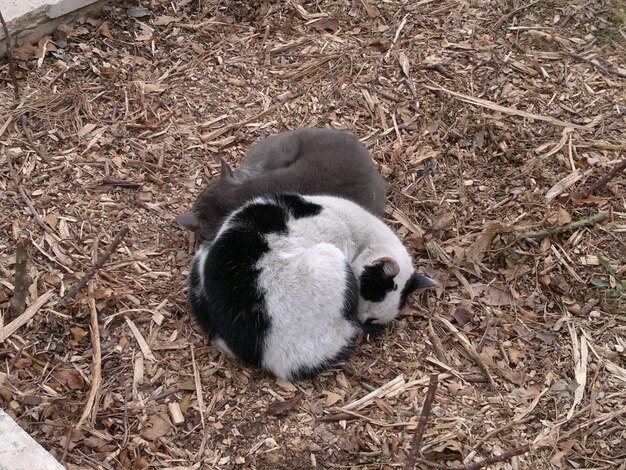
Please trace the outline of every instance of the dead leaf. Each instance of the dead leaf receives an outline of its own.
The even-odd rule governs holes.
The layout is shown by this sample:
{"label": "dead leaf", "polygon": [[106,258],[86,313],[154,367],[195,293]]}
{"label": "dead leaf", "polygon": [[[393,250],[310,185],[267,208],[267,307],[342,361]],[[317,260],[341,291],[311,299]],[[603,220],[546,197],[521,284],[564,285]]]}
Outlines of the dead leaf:
{"label": "dead leaf", "polygon": [[490,346],[484,346],[479,354],[480,356],[487,365],[494,365],[496,362],[496,358],[499,357],[500,352],[496,349]]}
{"label": "dead leaf", "polygon": [[170,24],[171,23],[180,21],[181,17],[176,17],[164,15],[163,16],[159,16],[154,19],[153,24],[159,26],[165,26]]}
{"label": "dead leaf", "polygon": [[492,306],[515,305],[519,306],[523,303],[521,299],[515,299],[510,291],[505,290],[504,287],[498,287],[495,285],[474,284],[470,286],[474,295],[482,295],[486,304]]}
{"label": "dead leaf", "polygon": [[86,35],[90,34],[90,32],[88,28],[84,26],[80,26],[80,27],[67,31],[68,38],[69,37],[74,37]]}
{"label": "dead leaf", "polygon": [[558,212],[557,221],[559,225],[564,225],[570,223],[572,220],[571,216],[565,209],[561,208],[559,208]]}
{"label": "dead leaf", "polygon": [[588,195],[588,196],[581,200],[577,199],[574,200],[577,204],[582,203],[590,204],[592,205],[603,206],[607,204],[609,202],[610,198],[606,198],[600,197],[593,195]]}
{"label": "dead leaf", "polygon": [[70,342],[73,347],[77,345],[79,341],[87,335],[87,331],[80,327],[73,327],[71,328],[70,329],[70,333],[72,337],[71,341]]}
{"label": "dead leaf", "polygon": [[313,28],[319,31],[326,31],[334,33],[339,29],[339,25],[338,21],[332,18],[323,18],[310,24]]}
{"label": "dead leaf", "polygon": [[558,274],[552,275],[545,275],[539,277],[539,281],[543,286],[548,288],[559,294],[567,295],[571,291],[571,287],[565,279],[564,277]]}
{"label": "dead leaf", "polygon": [[516,385],[523,385],[526,379],[526,372],[523,370],[513,370],[508,367],[498,367],[499,373],[507,380],[512,383]]}
{"label": "dead leaf", "polygon": [[548,345],[552,344],[557,337],[557,335],[555,334],[550,333],[546,332],[540,332],[536,333],[536,335],[537,339],[538,338],[544,343]]}
{"label": "dead leaf", "polygon": [[386,52],[389,48],[389,44],[380,40],[376,39],[368,44],[375,49],[380,52]]}
{"label": "dead leaf", "polygon": [[4,401],[8,403],[12,400],[13,400],[13,393],[7,388],[3,386],[0,386],[0,398],[4,400]]}
{"label": "dead leaf", "polygon": [[325,405],[327,406],[331,406],[338,402],[342,400],[343,398],[342,396],[336,393],[328,391],[324,392],[326,396]]}
{"label": "dead leaf", "polygon": [[95,449],[105,446],[108,442],[105,440],[101,438],[94,436],[90,436],[84,439],[84,444],[89,447]]}
{"label": "dead leaf", "polygon": [[103,22],[99,29],[100,34],[101,34],[107,38],[112,40],[112,36],[109,29],[108,21],[104,21],[106,22]]}
{"label": "dead leaf", "polygon": [[563,451],[558,451],[560,452],[556,452],[550,460],[550,463],[555,466],[562,468],[562,461],[565,457],[567,454]]}
{"label": "dead leaf", "polygon": [[268,406],[266,410],[268,414],[277,416],[284,414],[297,408],[297,407],[302,399],[302,394],[298,394],[293,398],[289,400],[281,401],[276,401],[272,403]]}
{"label": "dead leaf", "polygon": [[366,0],[361,0],[361,2],[365,8],[366,12],[370,18],[376,18],[380,16],[380,12],[379,11],[375,5]]}
{"label": "dead leaf", "polygon": [[489,248],[496,234],[511,232],[510,228],[504,225],[497,223],[491,223],[485,226],[483,231],[476,239],[472,246],[467,250],[466,257],[470,262],[476,263],[480,262],[483,258],[485,251]]}
{"label": "dead leaf", "polygon": [[458,325],[461,327],[472,320],[472,313],[468,310],[462,307],[459,307],[455,310],[454,317]]}
{"label": "dead leaf", "polygon": [[21,357],[15,361],[14,366],[17,369],[22,369],[29,366],[33,362],[31,358],[23,357]]}
{"label": "dead leaf", "polygon": [[183,396],[183,398],[180,403],[180,408],[183,414],[185,414],[189,408],[191,404],[191,400],[192,394],[188,393]]}
{"label": "dead leaf", "polygon": [[85,382],[82,376],[77,370],[72,370],[67,373],[65,377],[68,387],[73,390],[81,390],[85,387]]}
{"label": "dead leaf", "polygon": [[163,418],[160,414],[153,414],[150,418],[146,426],[141,432],[141,436],[146,440],[153,441],[167,434],[172,428],[172,426],[167,419]]}
{"label": "dead leaf", "polygon": [[455,215],[453,211],[441,209],[433,216],[433,222],[429,228],[429,232],[437,232],[441,230],[445,229],[451,226],[455,219]]}
{"label": "dead leaf", "polygon": [[561,226],[571,222],[571,216],[566,210],[562,208],[558,208],[558,210],[548,215],[547,219],[550,224],[553,225]]}
{"label": "dead leaf", "polygon": [[519,364],[524,356],[523,352],[519,349],[515,347],[510,347],[508,350],[509,360],[516,366]]}
{"label": "dead leaf", "polygon": [[13,58],[20,60],[26,60],[35,58],[38,50],[38,48],[30,43],[26,43],[21,46],[12,50]]}
{"label": "dead leaf", "polygon": [[78,137],[80,138],[85,136],[89,134],[96,128],[96,124],[91,123],[83,126],[77,133]]}

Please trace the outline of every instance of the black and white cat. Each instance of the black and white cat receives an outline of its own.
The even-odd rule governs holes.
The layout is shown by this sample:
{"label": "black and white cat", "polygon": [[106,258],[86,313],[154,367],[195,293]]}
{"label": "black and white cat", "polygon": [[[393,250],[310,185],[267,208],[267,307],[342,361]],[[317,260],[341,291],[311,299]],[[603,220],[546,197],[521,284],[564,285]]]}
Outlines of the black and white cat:
{"label": "black and white cat", "polygon": [[413,291],[436,284],[433,280],[415,273],[409,254],[395,234],[379,219],[353,202],[333,196],[306,196],[282,194],[257,198],[248,202],[228,216],[213,240],[202,243],[191,262],[189,295],[195,317],[217,346],[232,356],[284,378],[294,380],[311,377],[350,355],[355,347],[355,339],[361,327],[382,327],[396,317]]}
{"label": "black and white cat", "polygon": [[371,155],[354,135],[339,130],[316,128],[304,128],[272,135],[252,145],[242,165],[235,172],[222,160],[221,177],[212,181],[198,196],[191,211],[177,216],[176,220],[186,228],[197,233],[201,239],[211,239],[227,215],[247,201],[260,196],[287,192],[308,195],[332,195],[344,197],[362,206],[377,216],[383,216],[385,205],[385,185],[382,177],[375,167]]}

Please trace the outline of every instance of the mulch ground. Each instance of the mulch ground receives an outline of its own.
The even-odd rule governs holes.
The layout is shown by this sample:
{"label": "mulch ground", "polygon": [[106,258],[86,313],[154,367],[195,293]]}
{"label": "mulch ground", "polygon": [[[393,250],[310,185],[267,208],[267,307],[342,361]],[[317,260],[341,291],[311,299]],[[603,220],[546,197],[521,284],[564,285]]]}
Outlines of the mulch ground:
{"label": "mulch ground", "polygon": [[[291,2],[158,0],[151,2],[109,2],[102,12],[33,45],[14,50],[20,94],[16,100],[6,60],[0,67],[0,309],[0,406],[68,468],[142,468],[289,469],[322,468],[388,469],[404,467],[431,375],[437,373],[439,383],[422,442],[419,468],[446,466],[458,468],[530,443],[530,451],[489,468],[536,469],[583,468],[624,469],[626,456],[626,183],[623,172],[601,182],[626,155],[626,9],[622,0],[470,1],[349,1]],[[209,344],[188,314],[186,276],[195,241],[172,218],[188,208],[206,181],[217,174],[219,156],[237,167],[251,144],[274,132],[304,127],[336,127],[354,132],[370,150],[389,187],[386,220],[412,251],[417,269],[437,278],[441,286],[415,296],[394,326],[378,338],[365,338],[349,364],[339,365],[311,382],[286,383],[230,360]],[[85,275],[125,226],[129,231],[96,276],[67,303],[60,300]],[[89,324],[98,321],[99,339]]]}

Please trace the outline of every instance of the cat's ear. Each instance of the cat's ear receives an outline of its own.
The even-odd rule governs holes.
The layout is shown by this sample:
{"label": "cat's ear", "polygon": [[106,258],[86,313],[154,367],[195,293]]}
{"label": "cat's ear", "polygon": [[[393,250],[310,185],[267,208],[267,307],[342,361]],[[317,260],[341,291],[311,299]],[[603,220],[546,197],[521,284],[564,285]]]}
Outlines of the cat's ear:
{"label": "cat's ear", "polygon": [[192,231],[196,231],[200,228],[200,224],[197,215],[193,212],[186,212],[188,213],[181,214],[175,217],[175,220],[181,225],[188,230]]}
{"label": "cat's ear", "polygon": [[227,163],[223,158],[220,158],[221,166],[220,175],[220,179],[225,180],[234,178],[233,177],[233,171]]}
{"label": "cat's ear", "polygon": [[400,270],[398,263],[394,259],[390,257],[385,256],[377,259],[372,262],[372,266],[378,266],[382,267],[384,275],[388,278],[393,278],[399,274]]}

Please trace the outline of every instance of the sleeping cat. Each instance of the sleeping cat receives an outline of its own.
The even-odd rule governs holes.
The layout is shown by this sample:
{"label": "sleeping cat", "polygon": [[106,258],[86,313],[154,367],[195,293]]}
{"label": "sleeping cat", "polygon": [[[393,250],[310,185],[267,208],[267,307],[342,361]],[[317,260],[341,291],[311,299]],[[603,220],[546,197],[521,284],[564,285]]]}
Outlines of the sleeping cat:
{"label": "sleeping cat", "polygon": [[233,212],[225,221],[212,241],[202,242],[191,263],[189,295],[195,317],[217,346],[232,356],[284,378],[294,380],[311,377],[350,355],[355,347],[355,339],[360,328],[382,327],[396,317],[413,291],[437,284],[433,280],[415,273],[409,254],[395,234],[379,219],[353,202],[333,196],[302,196],[291,193],[255,198]]}
{"label": "sleeping cat", "polygon": [[283,132],[266,138],[251,147],[244,162],[235,172],[222,160],[220,177],[210,183],[198,196],[191,211],[177,216],[176,220],[186,228],[197,233],[200,239],[211,239],[226,216],[247,201],[259,196],[288,192],[310,195],[334,195],[343,197],[357,203],[377,216],[383,216],[385,204],[385,188],[383,179],[376,169],[369,153],[354,135],[333,129],[307,128],[293,131]]}

